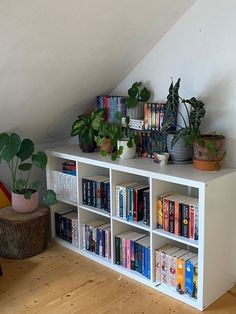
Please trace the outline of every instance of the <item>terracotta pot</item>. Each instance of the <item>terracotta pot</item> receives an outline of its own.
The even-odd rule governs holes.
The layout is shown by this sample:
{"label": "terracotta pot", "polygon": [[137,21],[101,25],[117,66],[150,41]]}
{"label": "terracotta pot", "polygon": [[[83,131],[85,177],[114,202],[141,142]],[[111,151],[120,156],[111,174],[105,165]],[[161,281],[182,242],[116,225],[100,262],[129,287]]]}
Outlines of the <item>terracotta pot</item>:
{"label": "terracotta pot", "polygon": [[103,150],[107,152],[107,153],[111,153],[112,151],[111,141],[110,138],[106,138],[103,143],[103,144],[100,145],[100,150]]}
{"label": "terracotta pot", "polygon": [[[225,153],[225,137],[220,138],[218,139],[213,135],[203,135],[201,136],[206,145],[202,146],[198,144],[200,143],[195,142],[193,143],[194,147],[194,157],[196,160],[213,161],[217,161],[222,160],[223,157]],[[215,147],[216,147],[217,153],[216,155],[212,155],[207,146],[212,143],[214,143]]]}
{"label": "terracotta pot", "polygon": [[193,159],[193,162],[196,169],[204,171],[215,171],[219,170],[222,166],[223,165],[223,161],[218,162],[216,161],[208,161]]}
{"label": "terracotta pot", "polygon": [[38,208],[39,200],[39,195],[38,191],[34,192],[33,192],[30,199],[25,199],[24,195],[22,194],[18,194],[13,192],[11,193],[12,197],[12,206],[13,210],[19,213],[28,213],[32,212]]}

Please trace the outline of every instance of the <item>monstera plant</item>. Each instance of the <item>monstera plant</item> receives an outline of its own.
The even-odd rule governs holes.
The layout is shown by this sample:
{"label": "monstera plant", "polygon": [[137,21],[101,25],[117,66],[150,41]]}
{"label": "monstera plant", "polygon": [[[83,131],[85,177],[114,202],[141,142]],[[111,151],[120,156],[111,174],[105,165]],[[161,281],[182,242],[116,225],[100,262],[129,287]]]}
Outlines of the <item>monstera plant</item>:
{"label": "monstera plant", "polygon": [[[30,177],[33,167],[39,168],[43,170],[46,168],[47,162],[47,155],[41,151],[35,152],[34,144],[31,139],[27,138],[22,140],[18,134],[14,133],[0,133],[0,162],[4,161],[10,172],[11,177],[12,205],[13,209],[19,212],[29,212],[35,210],[38,206],[38,192],[42,186],[41,182],[37,180],[30,182]],[[52,190],[47,190],[43,196],[43,200],[46,205],[54,205],[57,201],[55,192]]]}

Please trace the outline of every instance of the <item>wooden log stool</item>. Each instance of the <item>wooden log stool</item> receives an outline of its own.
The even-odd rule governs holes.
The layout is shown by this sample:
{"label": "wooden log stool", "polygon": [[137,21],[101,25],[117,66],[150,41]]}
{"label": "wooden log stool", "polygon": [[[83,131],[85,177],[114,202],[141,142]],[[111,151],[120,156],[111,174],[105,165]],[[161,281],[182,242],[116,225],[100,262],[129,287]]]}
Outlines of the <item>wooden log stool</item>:
{"label": "wooden log stool", "polygon": [[14,259],[22,259],[30,257],[38,254],[42,252],[47,248],[47,244],[49,235],[49,209],[40,205],[37,210],[31,213],[24,214],[20,213],[16,213],[11,207],[0,209],[0,256],[7,258]]}

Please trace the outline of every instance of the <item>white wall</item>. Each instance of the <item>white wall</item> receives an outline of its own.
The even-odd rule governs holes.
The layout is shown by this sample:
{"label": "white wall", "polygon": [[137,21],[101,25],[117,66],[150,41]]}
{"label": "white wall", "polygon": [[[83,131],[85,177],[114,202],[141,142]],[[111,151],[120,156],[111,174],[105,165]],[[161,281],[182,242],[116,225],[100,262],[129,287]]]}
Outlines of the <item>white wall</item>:
{"label": "white wall", "polygon": [[150,0],[146,2],[142,0],[38,0],[6,0],[0,2],[0,132],[13,130],[24,136],[31,137],[38,143],[44,143],[62,140],[70,136],[71,125],[78,115],[95,108],[97,95],[110,92],[133,68],[191,5],[196,0]]}
{"label": "white wall", "polygon": [[205,102],[207,113],[203,125],[203,131],[216,131],[224,134],[227,138],[227,149],[226,164],[231,167],[236,167],[236,52],[236,20],[235,16],[236,8],[236,0],[198,0],[156,45],[126,78],[115,89],[114,93],[124,94],[134,81],[141,80],[149,85],[154,92],[154,100],[165,100],[168,92],[168,89],[172,76],[175,81],[180,77],[181,81],[180,95],[186,98],[193,96],[199,97]]}

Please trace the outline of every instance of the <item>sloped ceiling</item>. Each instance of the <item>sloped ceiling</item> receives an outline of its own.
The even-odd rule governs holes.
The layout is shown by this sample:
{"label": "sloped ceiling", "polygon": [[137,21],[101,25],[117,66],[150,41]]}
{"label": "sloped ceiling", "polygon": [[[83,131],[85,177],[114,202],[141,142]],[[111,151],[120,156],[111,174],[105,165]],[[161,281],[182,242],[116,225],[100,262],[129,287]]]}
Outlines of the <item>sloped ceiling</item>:
{"label": "sloped ceiling", "polygon": [[23,136],[31,137],[38,143],[44,143],[69,138],[71,124],[78,114],[84,113],[95,106],[95,97],[100,94],[109,93],[134,67],[157,42],[176,22],[192,4],[195,0],[150,0],[146,1],[140,0],[33,0],[0,0],[0,132],[13,130],[18,132]]}

